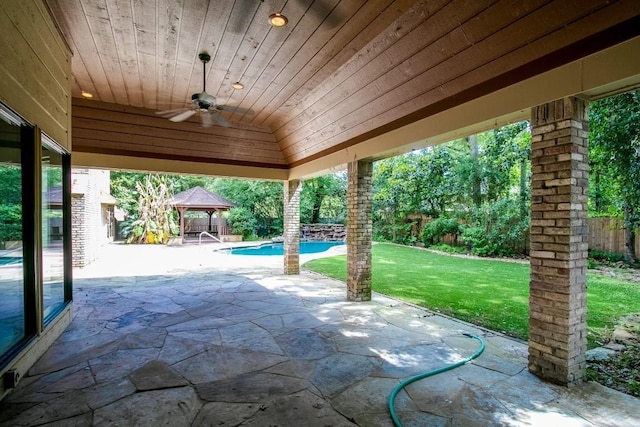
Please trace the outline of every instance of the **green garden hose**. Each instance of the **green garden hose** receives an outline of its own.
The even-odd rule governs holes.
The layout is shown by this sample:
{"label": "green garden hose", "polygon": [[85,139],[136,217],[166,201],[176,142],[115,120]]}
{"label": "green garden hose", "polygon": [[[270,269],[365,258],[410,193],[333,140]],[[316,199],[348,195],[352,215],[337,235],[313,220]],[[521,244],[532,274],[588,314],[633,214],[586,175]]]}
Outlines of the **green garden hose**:
{"label": "green garden hose", "polygon": [[394,388],[389,397],[388,403],[389,411],[395,426],[398,427],[403,427],[395,411],[395,407],[394,402],[397,395],[400,391],[408,385],[416,381],[438,374],[451,370],[465,364],[478,357],[485,350],[485,342],[479,337],[470,333],[465,332],[462,334],[480,342],[480,348],[472,355],[458,362],[439,368],[419,374],[403,381]]}

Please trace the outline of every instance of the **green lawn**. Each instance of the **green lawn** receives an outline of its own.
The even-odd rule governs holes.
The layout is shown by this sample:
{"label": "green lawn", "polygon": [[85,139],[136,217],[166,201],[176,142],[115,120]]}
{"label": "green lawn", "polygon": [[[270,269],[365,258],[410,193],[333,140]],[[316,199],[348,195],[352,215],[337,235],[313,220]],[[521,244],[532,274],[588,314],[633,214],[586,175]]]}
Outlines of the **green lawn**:
{"label": "green lawn", "polygon": [[[373,289],[378,292],[402,299],[451,316],[523,339],[528,338],[528,327],[529,265],[493,260],[478,260],[439,254],[414,248],[387,244],[375,244],[372,252],[373,274]],[[617,319],[623,314],[640,312],[640,284],[610,278],[595,274],[588,274],[588,336],[590,348],[605,339]],[[346,281],[346,255],[313,260],[305,264],[305,268],[340,280]]]}

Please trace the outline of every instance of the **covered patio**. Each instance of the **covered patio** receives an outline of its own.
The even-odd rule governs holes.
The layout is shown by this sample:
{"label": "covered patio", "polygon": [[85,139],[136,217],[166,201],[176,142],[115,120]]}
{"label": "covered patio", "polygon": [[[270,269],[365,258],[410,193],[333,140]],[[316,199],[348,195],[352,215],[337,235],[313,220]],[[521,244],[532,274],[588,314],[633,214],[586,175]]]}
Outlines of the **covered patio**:
{"label": "covered patio", "polygon": [[[1,416],[16,423],[44,424],[46,417],[109,424],[117,414],[133,414],[144,406],[135,399],[175,391],[183,385],[193,398],[171,413],[202,414],[210,398],[199,385],[228,379],[189,372],[199,366],[216,373],[217,355],[230,346],[229,367],[242,361],[236,346],[247,341],[263,317],[283,314],[263,312],[253,298],[291,297],[285,315],[302,310],[305,319],[317,319],[327,309],[326,326],[299,326],[327,345],[310,366],[289,348],[314,348],[304,335],[296,345],[277,341],[291,332],[281,316],[276,319],[277,331],[261,325],[278,346],[252,349],[277,364],[225,371],[243,385],[242,375],[269,369],[271,374],[303,375],[304,387],[287,387],[287,399],[302,390],[311,390],[325,402],[312,402],[311,408],[330,408],[347,415],[342,424],[372,412],[381,417],[380,392],[364,388],[347,402],[376,405],[371,409],[340,407],[336,397],[361,385],[365,378],[396,380],[407,375],[384,364],[414,359],[411,347],[444,348],[434,359],[456,359],[466,348],[423,318],[415,317],[420,333],[388,316],[372,292],[372,162],[529,118],[532,131],[531,266],[528,359],[517,351],[519,373],[502,372],[511,355],[472,381],[460,378],[486,406],[485,412],[470,413],[470,391],[451,392],[451,402],[465,402],[453,412],[432,411],[433,399],[414,393],[403,409],[408,415],[425,410],[445,423],[491,423],[480,414],[508,414],[515,423],[531,412],[561,416],[583,425],[597,409],[600,424],[616,417],[600,405],[607,399],[601,395],[584,410],[557,403],[593,387],[585,381],[588,145],[588,102],[640,86],[640,3],[632,0],[546,1],[299,0],[295,1],[170,1],[106,2],[102,0],[12,0],[0,3],[0,57],[0,113],[12,138],[4,158],[25,163],[22,212],[38,212],[44,182],[32,182],[47,164],[39,152],[48,144],[64,155],[64,290],[57,315],[47,320],[43,313],[42,218],[37,214],[25,218],[25,269],[12,283],[25,305],[19,307],[25,330],[0,357],[0,394],[6,397]],[[279,269],[188,276],[166,285],[164,276],[142,279],[121,276],[128,284],[149,284],[135,293],[117,291],[71,279],[71,165],[75,167],[232,177],[278,181],[283,184],[285,255]],[[348,168],[347,284],[338,303],[331,288],[309,289],[310,277],[300,273],[300,196],[305,179]],[[202,312],[214,328],[237,327],[235,338],[207,344],[199,354],[177,354],[178,360],[162,353],[176,331],[171,326],[197,319]],[[140,374],[137,353],[164,363],[176,382],[174,387],[135,381]],[[264,416],[270,408],[288,407],[255,396],[238,398],[229,387],[227,396],[216,402],[261,404],[254,416]],[[337,389],[325,386],[333,370],[316,375],[330,357],[349,359]],[[492,395],[481,394],[515,377],[541,384],[542,397],[519,384]],[[277,12],[289,17],[287,27],[272,27],[266,19]],[[384,325],[396,326],[402,342],[387,342]],[[151,400],[148,416],[172,406]],[[534,380],[527,371],[547,382],[579,388],[566,390]],[[353,347],[341,348],[340,337],[348,337]],[[103,397],[89,401],[95,388]],[[227,257],[216,263],[228,270]],[[130,391],[118,395],[118,383]],[[181,367],[188,360],[205,362]],[[638,415],[626,413],[621,423]],[[424,329],[434,333],[421,339]],[[168,347],[167,354],[184,347]],[[108,285],[120,290],[113,278]]]}
{"label": "covered patio", "polygon": [[[67,425],[220,425],[391,426],[387,405],[388,393],[404,378],[466,358],[479,347],[476,341],[461,335],[462,330],[482,336],[488,348],[472,363],[410,385],[396,400],[398,415],[404,425],[493,425],[634,426],[640,418],[638,400],[591,382],[570,389],[546,383],[527,371],[527,344],[374,293],[372,302],[346,302],[345,284],[306,272],[296,276],[282,274],[280,257],[260,257],[253,267],[244,258],[197,247],[172,247],[111,245],[107,254],[93,266],[77,271],[74,321],[0,405],[0,425],[38,425],[58,422]],[[126,259],[141,260],[132,276]]]}

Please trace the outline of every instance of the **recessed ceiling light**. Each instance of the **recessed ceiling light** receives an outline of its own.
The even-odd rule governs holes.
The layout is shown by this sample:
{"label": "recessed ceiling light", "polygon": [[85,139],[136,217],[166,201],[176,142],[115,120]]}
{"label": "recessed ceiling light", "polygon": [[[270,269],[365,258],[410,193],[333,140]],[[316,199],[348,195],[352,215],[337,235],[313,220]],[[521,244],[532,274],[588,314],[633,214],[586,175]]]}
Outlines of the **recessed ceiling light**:
{"label": "recessed ceiling light", "polygon": [[82,90],[81,93],[82,97],[89,99],[93,98],[93,94]]}
{"label": "recessed ceiling light", "polygon": [[243,84],[239,82],[236,82],[232,84],[232,87],[235,89],[240,90],[244,88],[244,86]]}
{"label": "recessed ceiling light", "polygon": [[285,16],[280,13],[274,13],[269,16],[269,22],[272,26],[277,27],[281,27],[285,26],[288,22],[288,20]]}

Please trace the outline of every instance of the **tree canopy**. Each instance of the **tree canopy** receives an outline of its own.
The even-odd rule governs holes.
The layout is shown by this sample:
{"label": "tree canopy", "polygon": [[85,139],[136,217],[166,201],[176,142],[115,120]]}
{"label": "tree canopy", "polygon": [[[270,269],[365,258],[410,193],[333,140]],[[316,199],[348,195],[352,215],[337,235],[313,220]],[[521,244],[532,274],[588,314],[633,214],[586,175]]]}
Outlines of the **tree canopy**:
{"label": "tree canopy", "polygon": [[633,260],[636,256],[634,249],[635,230],[640,226],[640,91],[636,90],[593,102],[590,106],[589,115],[590,134],[589,149],[591,175],[590,210],[598,215],[622,216],[624,227],[627,231],[626,250],[625,257]]}

